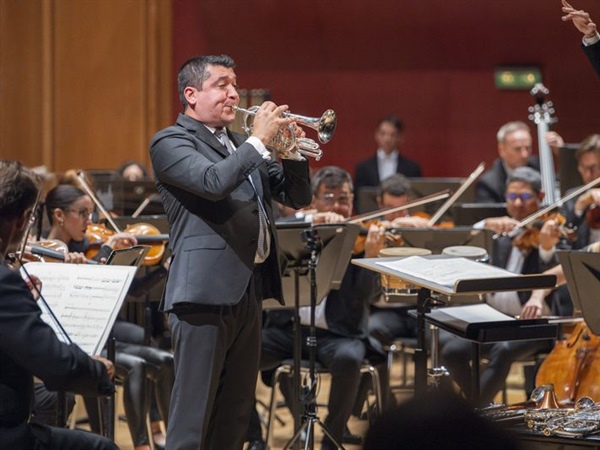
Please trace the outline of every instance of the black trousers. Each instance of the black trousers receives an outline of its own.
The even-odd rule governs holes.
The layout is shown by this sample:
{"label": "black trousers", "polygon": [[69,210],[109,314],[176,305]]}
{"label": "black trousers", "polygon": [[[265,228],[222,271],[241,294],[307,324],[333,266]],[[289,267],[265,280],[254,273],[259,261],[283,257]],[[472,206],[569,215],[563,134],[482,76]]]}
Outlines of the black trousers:
{"label": "black trousers", "polygon": [[175,380],[169,416],[166,449],[171,450],[196,450],[200,449],[233,450],[242,448],[251,412],[253,407],[260,348],[261,306],[256,297],[252,280],[246,293],[236,305],[226,306],[186,305],[185,309],[171,311],[169,318],[175,354]]}

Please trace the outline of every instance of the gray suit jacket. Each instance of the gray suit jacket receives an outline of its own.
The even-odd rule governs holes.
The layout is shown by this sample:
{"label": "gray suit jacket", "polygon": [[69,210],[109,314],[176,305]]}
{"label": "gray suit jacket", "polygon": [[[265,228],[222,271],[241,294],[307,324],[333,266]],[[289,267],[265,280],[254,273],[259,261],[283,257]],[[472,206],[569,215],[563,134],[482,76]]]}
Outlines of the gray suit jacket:
{"label": "gray suit jacket", "polygon": [[266,209],[270,221],[271,245],[270,256],[260,267],[257,283],[259,297],[282,299],[276,232],[271,205],[273,199],[297,209],[310,204],[311,194],[307,162],[286,160],[281,163],[263,159],[251,144],[243,143],[246,137],[229,132],[229,137],[238,149],[231,156],[215,136],[201,123],[185,115],[180,114],[175,125],[159,131],[151,140],[150,153],[158,189],[170,224],[170,243],[172,258],[163,299],[163,310],[170,311],[175,304],[234,305],[241,299],[255,270],[254,258],[257,247],[259,224],[257,195],[247,177],[251,176]]}

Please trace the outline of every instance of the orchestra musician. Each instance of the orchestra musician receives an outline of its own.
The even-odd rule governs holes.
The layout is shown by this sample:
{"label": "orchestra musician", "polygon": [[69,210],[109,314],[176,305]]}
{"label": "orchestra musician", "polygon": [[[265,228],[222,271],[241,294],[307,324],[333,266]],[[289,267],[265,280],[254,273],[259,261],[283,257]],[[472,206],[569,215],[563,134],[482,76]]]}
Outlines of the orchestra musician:
{"label": "orchestra musician", "polygon": [[[366,355],[368,330],[368,305],[378,297],[379,292],[376,273],[349,263],[339,290],[333,290],[316,306],[316,361],[331,371],[331,385],[328,404],[328,414],[324,424],[339,444],[343,441],[344,429],[351,414],[357,396],[360,379],[360,368]],[[342,223],[352,215],[353,191],[351,175],[339,167],[327,166],[316,172],[312,179],[313,197],[311,209],[315,211],[301,219],[312,224],[331,223]],[[294,341],[293,314],[290,309],[269,310],[263,330],[260,364],[262,370],[274,369],[285,359],[293,358]],[[383,246],[383,228],[372,224],[366,237],[364,255],[354,255],[354,257],[375,257]],[[310,323],[310,307],[301,307],[299,312],[301,326],[303,355],[307,354],[306,338]],[[290,380],[284,380],[280,386],[289,406],[293,397]],[[260,448],[260,429],[251,429],[248,434],[254,439],[249,448]],[[324,436],[321,449],[336,448],[329,438]],[[260,421],[254,420],[250,424],[260,427]]]}
{"label": "orchestra musician", "polygon": [[[544,222],[539,231],[539,239],[527,248],[518,248],[514,243],[519,235],[511,236],[520,221],[538,211],[544,196],[541,186],[540,173],[528,167],[521,167],[514,170],[508,177],[505,193],[508,217],[490,218],[476,224],[476,228],[483,227],[503,234],[495,238],[492,260],[493,264],[515,273],[530,274],[539,273],[557,264],[556,249],[558,245],[567,249],[567,245],[561,238],[557,221],[549,219]],[[551,348],[553,342],[545,340],[534,341],[512,341],[481,345],[481,354],[490,359],[481,376],[480,404],[485,405],[491,402],[502,386],[509,372],[512,362]],[[465,394],[470,395],[471,371],[470,367],[471,347],[470,342],[441,330],[440,335],[441,354],[440,358],[444,366],[448,368],[451,376]],[[502,292],[486,295],[486,303],[505,314],[527,318],[539,317],[552,313],[552,296],[542,300],[530,298],[531,291],[523,292]],[[528,233],[527,229],[519,229],[520,233]]]}
{"label": "orchestra musician", "polygon": [[[174,377],[173,357],[171,353],[151,346],[143,345],[143,327],[118,319],[113,328],[113,334],[116,340],[116,358],[117,378],[123,382],[124,392],[124,407],[127,418],[127,422],[135,450],[149,450],[150,446],[146,420],[152,400],[156,401],[160,417],[154,417],[152,424],[154,447],[164,444],[164,437],[160,429],[160,418],[168,425],[168,411]],[[72,257],[64,262],[86,262],[85,254],[88,243],[85,233],[93,215],[94,204],[90,196],[76,186],[69,184],[60,184],[48,192],[45,201],[46,214],[50,225],[48,239],[57,239],[66,244]],[[123,232],[110,235],[102,245],[93,259],[97,261],[105,260],[116,246],[131,246],[137,243],[135,236]],[[100,429],[100,420],[97,413],[98,409],[96,403],[85,398],[91,427],[98,433]]]}
{"label": "orchestra musician", "polygon": [[[417,337],[417,321],[408,315],[408,309],[415,307],[389,307],[381,308],[371,304],[368,327],[369,331],[369,341],[372,348],[383,355],[385,352],[383,347],[390,344],[396,337]],[[394,174],[381,182],[378,189],[377,202],[379,209],[397,207],[409,203],[413,198],[410,182],[404,175]],[[428,220],[419,216],[410,216],[408,210],[402,210],[390,214],[386,214],[382,218],[389,227],[428,227]],[[388,378],[380,370],[380,378],[382,382],[383,399],[384,409],[387,409],[389,403],[394,400],[388,386]]]}
{"label": "orchestra musician", "polygon": [[[600,208],[600,188],[593,188],[580,195],[567,201],[562,207],[562,211],[568,223],[577,229],[577,238],[572,247],[578,249],[583,248],[592,242],[596,242],[600,240]],[[589,183],[596,179],[600,176],[600,134],[593,134],[584,139],[575,153],[575,157],[577,160],[577,169],[583,181],[584,185]],[[567,191],[567,195],[577,189],[577,187]]]}
{"label": "orchestra musician", "polygon": [[481,203],[505,203],[505,191],[507,178],[517,167],[527,166],[539,170],[539,161],[536,157],[532,156],[532,138],[529,126],[523,122],[519,121],[512,121],[501,126],[497,133],[497,145],[498,157],[493,163],[491,168],[482,174],[476,183],[475,190],[476,202]]}
{"label": "orchestra musician", "polygon": [[168,312],[175,354],[176,374],[166,445],[168,449],[241,449],[253,405],[259,359],[261,320],[261,298],[282,298],[277,238],[271,205],[271,198],[297,209],[309,205],[311,198],[308,164],[305,158],[274,160],[264,146],[283,128],[291,124],[293,120],[282,115],[289,107],[266,101],[256,112],[250,137],[241,136],[226,129],[235,119],[234,107],[239,103],[234,61],[227,55],[194,57],[183,64],[178,77],[178,88],[183,110],[175,125],[159,131],[151,140],[150,153],[157,186],[169,221],[172,258],[161,309]]}
{"label": "orchestra musician", "polygon": [[396,173],[404,175],[408,177],[422,177],[422,171],[418,163],[407,158],[400,153],[400,149],[404,141],[404,124],[400,119],[395,116],[388,116],[383,118],[378,123],[374,135],[375,140],[377,144],[377,150],[375,155],[357,164],[355,172],[355,189],[357,193],[364,187],[377,187],[381,181]]}
{"label": "orchestra musician", "polygon": [[114,393],[114,387],[110,379],[114,373],[114,367],[110,361],[100,357],[90,358],[75,345],[68,345],[59,341],[54,331],[41,318],[41,312],[32,294],[20,275],[7,267],[6,259],[8,254],[16,251],[28,228],[29,221],[41,187],[39,181],[35,175],[16,161],[0,160],[0,299],[1,303],[0,316],[0,449],[55,449],[59,450],[100,449],[119,449],[116,445],[107,439],[90,433],[29,423],[33,393],[33,376],[39,377],[52,390],[68,390],[91,396],[108,396]]}

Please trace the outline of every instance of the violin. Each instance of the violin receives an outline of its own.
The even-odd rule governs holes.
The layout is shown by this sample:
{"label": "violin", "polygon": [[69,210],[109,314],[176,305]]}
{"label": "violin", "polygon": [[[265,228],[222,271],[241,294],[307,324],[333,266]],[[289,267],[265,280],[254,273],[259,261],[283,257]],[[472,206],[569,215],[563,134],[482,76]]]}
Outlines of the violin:
{"label": "violin", "polygon": [[[446,198],[450,195],[448,189],[437,193],[435,193],[417,200],[398,206],[386,208],[349,218],[345,223],[357,224],[361,225],[361,230],[355,242],[354,253],[357,254],[364,252],[364,248],[369,227],[373,224],[381,226],[382,222],[378,218],[383,215],[405,210],[413,207],[422,205],[442,199]],[[389,234],[386,233],[386,243],[389,239],[390,246],[399,246],[403,245],[400,235],[391,231],[394,229],[389,229]]]}
{"label": "violin", "polygon": [[[161,233],[155,226],[147,223],[136,223],[138,224],[129,225],[123,231],[135,236],[139,244],[146,245],[150,245],[150,249],[144,260],[143,265],[149,266],[158,264],[161,260],[164,254],[165,248],[164,242],[169,240],[169,236]],[[105,225],[99,224],[89,224],[86,231],[85,235],[88,240],[89,246],[86,252],[86,258],[91,259],[97,254],[99,249],[108,239],[117,232],[109,229]],[[125,246],[117,245],[115,249],[125,248]]]}
{"label": "violin", "polygon": [[557,212],[547,214],[530,223],[521,234],[517,235],[512,241],[513,246],[517,247],[520,251],[525,251],[532,248],[538,248],[540,241],[540,231],[546,221],[554,221],[558,224],[558,228],[561,235],[571,241],[574,241],[577,237],[575,230],[566,226],[566,218]]}
{"label": "violin", "polygon": [[591,205],[587,210],[585,216],[585,220],[588,225],[590,229],[600,229],[600,208],[595,205]]}
{"label": "violin", "polygon": [[[381,226],[385,224],[378,220],[372,219],[361,223],[361,228],[355,242],[353,249],[353,254],[359,254],[364,253],[366,240],[369,229],[371,225]],[[387,228],[384,234],[385,244],[385,248],[400,247],[404,245],[404,242],[400,234],[398,234],[394,228]]]}
{"label": "violin", "polygon": [[[65,262],[65,254],[69,253],[67,244],[57,239],[49,239],[36,242],[28,242],[25,247],[25,251],[23,255],[23,260],[31,262]],[[97,264],[97,262],[88,259],[87,264]]]}
{"label": "violin", "polygon": [[[82,187],[90,197],[105,217],[115,231],[110,230],[103,225],[97,224],[89,224],[85,235],[90,243],[90,248],[86,254],[86,258],[91,258],[96,255],[101,245],[106,242],[108,238],[121,231],[95,194],[87,182],[83,171],[79,171],[77,175]],[[154,225],[146,223],[139,223],[137,224],[129,225],[123,231],[135,236],[139,244],[148,244],[152,247],[144,259],[143,264],[147,266],[158,264],[163,257],[165,249],[164,242],[169,240],[169,236],[161,233]],[[124,248],[125,247],[119,246],[114,249]]]}
{"label": "violin", "polygon": [[567,339],[557,341],[554,348],[540,366],[536,378],[536,387],[553,382],[558,402],[571,404],[581,397],[588,396],[596,402],[600,402],[600,337],[592,333],[583,320],[577,324]]}

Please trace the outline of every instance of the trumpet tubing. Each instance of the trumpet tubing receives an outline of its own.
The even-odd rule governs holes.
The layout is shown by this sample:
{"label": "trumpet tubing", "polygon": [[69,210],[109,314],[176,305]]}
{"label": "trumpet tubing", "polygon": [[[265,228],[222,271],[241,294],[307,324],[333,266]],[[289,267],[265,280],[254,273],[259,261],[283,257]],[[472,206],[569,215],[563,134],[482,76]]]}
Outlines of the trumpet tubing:
{"label": "trumpet tubing", "polygon": [[[315,158],[318,161],[323,153],[317,142],[312,139],[306,138],[296,138],[293,127],[289,126],[280,129],[278,133],[266,146],[271,149],[283,155],[289,157],[296,152],[302,155]],[[337,121],[335,112],[330,109],[317,118],[299,115],[284,111],[283,116],[292,119],[297,123],[317,131],[318,138],[321,143],[328,143],[332,138],[336,127]],[[244,114],[243,127],[247,134],[252,134],[252,125],[248,123],[248,119],[255,116],[260,106],[253,106],[247,109],[234,105],[233,110]]]}

